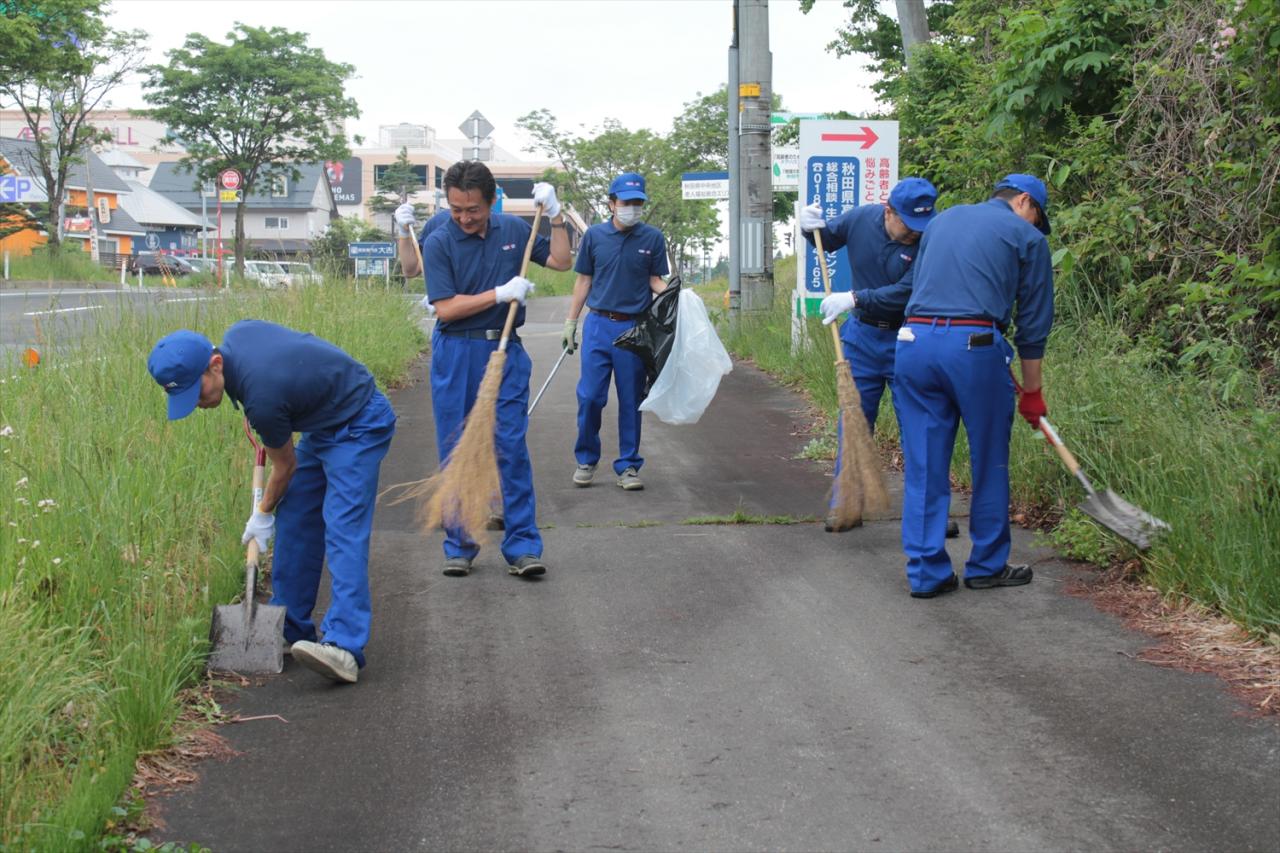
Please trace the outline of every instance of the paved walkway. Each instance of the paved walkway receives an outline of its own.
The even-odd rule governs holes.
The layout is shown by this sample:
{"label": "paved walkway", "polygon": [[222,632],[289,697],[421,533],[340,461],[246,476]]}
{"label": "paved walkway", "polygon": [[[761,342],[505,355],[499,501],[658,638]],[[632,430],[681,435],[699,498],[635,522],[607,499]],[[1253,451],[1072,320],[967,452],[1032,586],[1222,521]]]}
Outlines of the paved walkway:
{"label": "paved walkway", "polygon": [[[160,803],[167,828],[153,839],[198,842],[217,851],[320,850],[1275,850],[1280,839],[1280,731],[1273,721],[1251,719],[1214,679],[1149,666],[1132,659],[1145,640],[1062,590],[1073,570],[1034,548],[1028,534],[1015,530],[1015,558],[1036,562],[1036,581],[1027,588],[953,594],[927,602],[908,598],[896,525],[891,519],[837,536],[816,525],[682,526],[687,517],[727,513],[821,515],[827,479],[818,467],[795,458],[804,443],[802,401],[750,368],[737,366],[700,424],[688,428],[645,420],[645,492],[624,493],[607,480],[587,490],[571,486],[577,359],[567,363],[533,418],[530,440],[550,572],[541,583],[510,578],[493,548],[468,579],[442,577],[439,535],[423,536],[406,506],[378,509],[373,549],[375,632],[358,686],[335,686],[296,666],[239,696],[234,711],[284,716],[224,728],[240,756],[203,766],[203,782]],[[382,472],[384,484],[421,477],[436,468],[428,387],[421,383],[394,394],[400,430]],[[534,390],[554,363],[566,299],[536,299],[523,335],[534,357]],[[964,539],[951,547],[958,563],[968,551]],[[605,454],[616,448],[616,434],[607,426]]]}

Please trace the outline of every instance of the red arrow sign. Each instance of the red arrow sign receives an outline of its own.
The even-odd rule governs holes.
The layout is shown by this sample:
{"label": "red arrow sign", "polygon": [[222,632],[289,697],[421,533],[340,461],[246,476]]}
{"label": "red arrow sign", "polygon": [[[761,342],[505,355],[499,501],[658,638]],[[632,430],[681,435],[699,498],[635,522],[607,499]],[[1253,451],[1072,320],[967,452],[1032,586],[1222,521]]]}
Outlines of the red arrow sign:
{"label": "red arrow sign", "polygon": [[821,141],[842,142],[862,142],[862,149],[868,149],[880,138],[870,127],[862,126],[862,133],[858,134],[824,133],[820,135]]}

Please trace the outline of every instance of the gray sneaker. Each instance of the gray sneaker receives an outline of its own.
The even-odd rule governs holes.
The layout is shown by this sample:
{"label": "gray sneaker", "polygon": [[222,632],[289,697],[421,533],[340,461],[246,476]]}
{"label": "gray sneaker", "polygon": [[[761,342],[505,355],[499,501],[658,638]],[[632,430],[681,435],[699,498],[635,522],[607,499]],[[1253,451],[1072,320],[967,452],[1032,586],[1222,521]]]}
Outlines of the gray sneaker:
{"label": "gray sneaker", "polygon": [[578,464],[573,475],[573,483],[579,487],[585,487],[590,486],[593,480],[596,468],[596,464]]}
{"label": "gray sneaker", "polygon": [[445,560],[443,572],[444,576],[457,577],[467,576],[470,572],[472,567],[472,560],[464,557],[450,557]]}
{"label": "gray sneaker", "polygon": [[299,641],[292,645],[291,652],[294,660],[310,669],[335,681],[354,683],[358,680],[358,665],[353,655],[348,651],[332,644],[322,644],[310,641]]}
{"label": "gray sneaker", "polygon": [[510,574],[522,577],[532,577],[544,575],[547,570],[546,565],[542,562],[541,558],[531,555],[526,555],[518,558],[513,564],[508,566]]}
{"label": "gray sneaker", "polygon": [[644,486],[638,475],[637,469],[629,467],[620,474],[616,484],[624,490],[642,490]]}

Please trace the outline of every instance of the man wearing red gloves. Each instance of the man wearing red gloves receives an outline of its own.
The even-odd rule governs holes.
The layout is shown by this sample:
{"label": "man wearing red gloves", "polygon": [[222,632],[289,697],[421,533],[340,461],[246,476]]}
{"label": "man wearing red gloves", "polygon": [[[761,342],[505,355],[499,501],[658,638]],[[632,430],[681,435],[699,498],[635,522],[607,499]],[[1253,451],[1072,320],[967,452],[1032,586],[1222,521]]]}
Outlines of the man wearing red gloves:
{"label": "man wearing red gloves", "polygon": [[1008,564],[1010,544],[1008,456],[1016,392],[1009,369],[1014,353],[1004,334],[1017,309],[1013,343],[1021,363],[1023,389],[1016,408],[1034,429],[1047,412],[1042,393],[1041,361],[1053,319],[1052,263],[1046,237],[1050,232],[1046,187],[1040,179],[1027,174],[1011,174],[1002,179],[987,202],[953,207],[936,216],[923,235],[915,264],[914,288],[896,344],[894,401],[900,418],[905,467],[902,537],[912,598],[931,598],[960,586],[944,544],[950,497],[949,469],[957,426],[964,421],[970,447],[973,486],[969,529],[973,547],[965,566],[964,585],[973,590],[1028,584],[1033,576],[1029,566]]}

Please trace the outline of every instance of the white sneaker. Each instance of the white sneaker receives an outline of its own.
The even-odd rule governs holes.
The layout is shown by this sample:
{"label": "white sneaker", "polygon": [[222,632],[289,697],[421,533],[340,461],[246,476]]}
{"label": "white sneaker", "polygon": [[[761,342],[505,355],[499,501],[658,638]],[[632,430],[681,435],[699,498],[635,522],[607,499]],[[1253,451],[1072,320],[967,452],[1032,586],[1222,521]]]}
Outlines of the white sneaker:
{"label": "white sneaker", "polygon": [[581,487],[586,487],[591,485],[597,465],[595,464],[578,464],[572,478],[575,485]]}
{"label": "white sneaker", "polygon": [[310,641],[298,641],[293,644],[291,650],[294,660],[312,670],[333,680],[351,683],[356,683],[358,676],[358,666],[354,657],[350,652],[335,645],[318,643]]}
{"label": "white sneaker", "polygon": [[617,481],[617,485],[624,490],[642,490],[644,486],[638,475],[637,470],[633,467],[629,467],[622,472]]}

